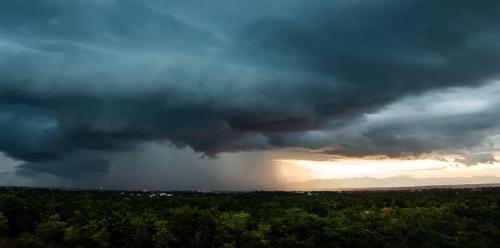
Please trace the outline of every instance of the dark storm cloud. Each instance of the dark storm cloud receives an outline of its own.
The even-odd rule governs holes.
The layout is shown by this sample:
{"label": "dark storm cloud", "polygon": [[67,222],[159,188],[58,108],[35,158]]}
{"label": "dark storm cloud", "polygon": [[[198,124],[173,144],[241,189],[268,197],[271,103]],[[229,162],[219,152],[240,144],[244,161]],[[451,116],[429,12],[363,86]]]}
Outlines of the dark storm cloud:
{"label": "dark storm cloud", "polygon": [[[334,146],[337,153],[354,155],[420,153],[445,148],[455,140],[430,139],[437,133],[447,137],[458,136],[456,142],[466,140],[465,148],[476,145],[482,137],[471,134],[475,129],[495,127],[498,114],[468,125],[459,119],[448,131],[447,127],[427,125],[428,134],[396,120],[381,127],[366,128],[346,144],[341,144],[337,136],[326,136],[318,140],[302,133],[346,129],[349,125],[358,126],[363,116],[406,96],[454,86],[475,87],[496,79],[500,67],[499,20],[500,4],[496,1],[370,1],[272,1],[241,2],[245,7],[224,1],[112,1],[77,1],[45,0],[30,2],[8,0],[0,2],[0,149],[9,156],[26,162],[20,169],[46,172],[64,177],[73,176],[92,163],[103,167],[102,171],[90,165],[90,172],[105,173],[106,164],[97,161],[101,153],[130,150],[142,142],[167,140],[180,147],[186,146],[210,156],[225,151],[264,149],[275,147],[327,148]],[[396,146],[405,148],[403,152],[393,150]]]}
{"label": "dark storm cloud", "polygon": [[[1,30],[8,36],[15,35],[17,38],[43,46],[43,41],[51,41],[70,42],[101,45],[118,48],[165,49],[193,48],[192,44],[209,45],[215,41],[210,33],[179,21],[167,13],[161,13],[150,7],[141,1],[130,0],[112,1],[114,0],[92,1],[79,0],[70,2],[62,0],[42,0],[28,3],[24,1],[7,0],[2,2],[0,13]],[[47,50],[57,49],[56,46],[45,46]],[[63,50],[65,45],[61,44]]]}
{"label": "dark storm cloud", "polygon": [[334,79],[342,85],[332,92],[322,87],[323,93],[316,94],[323,102],[316,102],[316,111],[328,117],[339,114],[370,110],[406,94],[421,92],[432,88],[463,85],[471,86],[498,75],[499,62],[498,31],[497,24],[500,20],[498,16],[499,4],[489,1],[474,5],[467,1],[376,1],[354,1],[353,4],[339,5],[326,2],[322,9],[308,5],[296,15],[285,18],[262,18],[243,31],[239,40],[245,49],[240,50],[247,56],[254,58],[258,62],[271,61],[278,66],[285,64],[296,70],[308,70]]}
{"label": "dark storm cloud", "polygon": [[406,97],[377,111],[353,120],[342,128],[328,128],[282,135],[275,137],[278,143],[305,148],[310,152],[337,155],[357,157],[376,155],[382,155],[392,157],[418,157],[419,155],[436,153],[457,155],[463,157],[454,161],[467,165],[474,165],[479,163],[496,162],[495,153],[500,148],[500,140],[498,135],[500,127],[500,111],[498,107],[500,101],[497,96],[500,92],[500,82],[495,82],[476,88],[459,88],[435,91],[416,96]]}
{"label": "dark storm cloud", "polygon": [[49,173],[61,177],[73,179],[81,179],[86,177],[93,178],[109,171],[109,162],[98,157],[95,154],[86,152],[77,152],[62,159],[54,160],[46,160],[34,163],[32,162],[24,163],[18,166],[16,173],[18,175],[27,177],[36,175],[40,173]]}

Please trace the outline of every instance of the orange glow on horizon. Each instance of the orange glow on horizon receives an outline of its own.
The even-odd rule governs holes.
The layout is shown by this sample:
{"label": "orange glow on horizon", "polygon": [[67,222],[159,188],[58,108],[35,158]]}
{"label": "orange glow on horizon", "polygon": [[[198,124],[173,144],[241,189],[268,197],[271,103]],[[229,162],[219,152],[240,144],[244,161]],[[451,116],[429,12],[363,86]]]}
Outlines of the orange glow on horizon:
{"label": "orange glow on horizon", "polygon": [[500,163],[488,164],[481,164],[473,166],[468,166],[448,160],[432,159],[373,159],[351,158],[320,161],[311,160],[289,159],[277,159],[273,161],[281,178],[289,182],[302,182],[319,179],[342,179],[360,177],[370,177],[379,179],[398,176],[409,176],[417,178],[441,178],[484,176],[500,176]]}

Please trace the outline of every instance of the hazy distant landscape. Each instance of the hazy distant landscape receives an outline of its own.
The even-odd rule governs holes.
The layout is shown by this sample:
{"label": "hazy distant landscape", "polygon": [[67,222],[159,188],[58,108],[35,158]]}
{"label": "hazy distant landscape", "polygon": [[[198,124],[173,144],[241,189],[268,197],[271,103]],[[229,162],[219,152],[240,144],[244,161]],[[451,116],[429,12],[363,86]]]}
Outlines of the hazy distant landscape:
{"label": "hazy distant landscape", "polygon": [[386,188],[421,187],[428,187],[430,188],[438,186],[457,187],[472,187],[484,185],[500,185],[500,177],[490,176],[463,177],[443,178],[416,178],[409,176],[400,176],[396,177],[392,177],[380,179],[367,177],[340,179],[330,179],[314,180],[296,184],[296,189],[307,190],[331,190],[354,189]]}

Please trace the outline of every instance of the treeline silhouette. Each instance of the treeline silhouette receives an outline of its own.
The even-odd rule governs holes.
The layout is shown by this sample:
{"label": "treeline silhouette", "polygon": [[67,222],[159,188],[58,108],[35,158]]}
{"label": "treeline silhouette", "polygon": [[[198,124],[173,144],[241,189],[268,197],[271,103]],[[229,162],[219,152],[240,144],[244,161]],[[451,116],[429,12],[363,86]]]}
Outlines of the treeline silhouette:
{"label": "treeline silhouette", "polygon": [[500,189],[493,188],[475,189],[442,189],[414,191],[358,192],[270,192],[224,193],[179,192],[167,193],[153,192],[69,191],[3,188],[0,192],[0,247],[52,248],[65,247],[157,247],[246,247],[312,247],[500,247]]}

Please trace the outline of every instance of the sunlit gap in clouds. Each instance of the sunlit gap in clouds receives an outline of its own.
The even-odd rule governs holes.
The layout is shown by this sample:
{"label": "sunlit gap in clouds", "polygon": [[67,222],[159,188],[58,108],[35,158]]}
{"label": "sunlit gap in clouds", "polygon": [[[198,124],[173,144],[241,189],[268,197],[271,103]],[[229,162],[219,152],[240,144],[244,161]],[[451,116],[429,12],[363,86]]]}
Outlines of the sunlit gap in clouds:
{"label": "sunlit gap in clouds", "polygon": [[320,179],[342,179],[362,177],[376,178],[380,179],[399,176],[410,176],[416,178],[445,178],[462,177],[485,176],[500,176],[500,163],[482,163],[472,166],[467,166],[461,163],[455,162],[452,158],[440,159],[427,158],[421,159],[396,159],[348,158],[341,159],[318,161],[314,160],[286,159],[280,159],[274,160],[277,172],[283,180],[290,182],[302,182]]}

